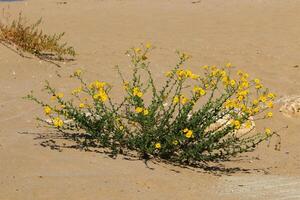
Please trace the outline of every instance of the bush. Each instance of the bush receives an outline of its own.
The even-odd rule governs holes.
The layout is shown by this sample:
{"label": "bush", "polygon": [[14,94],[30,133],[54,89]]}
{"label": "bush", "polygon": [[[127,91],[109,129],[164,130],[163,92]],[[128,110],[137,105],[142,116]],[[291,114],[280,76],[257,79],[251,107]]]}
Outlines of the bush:
{"label": "bush", "polygon": [[[240,71],[233,75],[230,62],[225,67],[203,66],[203,74],[195,74],[191,71],[181,67],[189,58],[188,54],[178,52],[179,61],[173,70],[166,73],[166,80],[159,89],[154,81],[148,62],[148,54],[152,46],[148,44],[139,48],[133,48],[127,52],[130,56],[133,69],[131,78],[127,81],[118,67],[118,71],[126,94],[121,102],[114,102],[109,95],[111,87],[108,83],[97,80],[89,84],[82,78],[82,70],[77,70],[71,77],[80,80],[80,86],[72,91],[73,99],[67,100],[47,82],[45,89],[56,103],[46,103],[38,99],[31,93],[26,97],[42,106],[46,115],[50,117],[50,120],[38,118],[39,120],[60,131],[70,131],[76,134],[75,138],[87,146],[96,146],[109,149],[113,155],[136,152],[143,158],[155,157],[175,163],[186,164],[190,165],[203,162],[225,160],[240,153],[252,151],[257,145],[266,140],[276,133],[268,128],[262,131],[256,131],[254,121],[271,118],[273,114],[267,110],[273,107],[273,102],[275,95],[264,88],[259,79],[250,80],[248,74]],[[150,95],[150,98],[145,98],[145,95]]]}
{"label": "bush", "polygon": [[6,45],[15,45],[20,53],[26,52],[38,57],[41,59],[56,60],[66,60],[65,56],[74,57],[75,55],[75,51],[73,47],[67,46],[67,43],[60,43],[61,40],[65,33],[50,35],[43,33],[43,31],[38,28],[41,22],[41,19],[36,22],[36,23],[28,25],[25,18],[20,14],[18,19],[13,21],[11,24],[7,25],[0,23],[0,42]]}

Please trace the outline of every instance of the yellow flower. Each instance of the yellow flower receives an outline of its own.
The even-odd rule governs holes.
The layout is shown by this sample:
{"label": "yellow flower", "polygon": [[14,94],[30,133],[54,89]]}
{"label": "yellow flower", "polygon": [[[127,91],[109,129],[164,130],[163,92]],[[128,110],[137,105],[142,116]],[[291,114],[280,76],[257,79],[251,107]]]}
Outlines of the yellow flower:
{"label": "yellow flower", "polygon": [[106,93],[103,91],[99,93],[100,95],[101,101],[104,102],[106,101],[108,97]]}
{"label": "yellow flower", "polygon": [[82,87],[81,86],[77,88],[76,88],[72,91],[72,95],[74,95],[80,93],[82,91]]}
{"label": "yellow flower", "polygon": [[244,88],[248,88],[249,86],[249,82],[248,81],[244,81],[241,83],[241,87]]}
{"label": "yellow flower", "polygon": [[144,112],[143,113],[145,116],[149,114],[149,113],[148,109],[144,109]]}
{"label": "yellow flower", "polygon": [[151,43],[148,43],[144,46],[148,49],[150,49],[152,47]]}
{"label": "yellow flower", "polygon": [[248,73],[244,73],[242,78],[245,79],[246,79],[250,76],[249,75]]}
{"label": "yellow flower", "polygon": [[201,96],[203,96],[207,93],[206,92],[203,88],[196,86],[195,86],[193,90],[193,91]]}
{"label": "yellow flower", "polygon": [[248,120],[245,124],[246,129],[247,128],[251,128],[252,124],[250,120]]}
{"label": "yellow flower", "polygon": [[243,97],[244,100],[244,96],[245,97],[249,94],[249,90],[245,90],[238,92],[238,95]]}
{"label": "yellow flower", "polygon": [[267,96],[269,97],[267,98],[273,99],[277,96],[273,93],[269,93]]}
{"label": "yellow flower", "polygon": [[155,146],[156,149],[160,149],[161,148],[161,144],[160,143],[156,143]]}
{"label": "yellow flower", "polygon": [[208,66],[206,65],[201,67],[205,70],[209,69],[208,68]]}
{"label": "yellow flower", "polygon": [[230,62],[226,64],[227,69],[228,68],[232,67],[232,64]]}
{"label": "yellow flower", "polygon": [[268,112],[266,115],[266,117],[270,117],[269,118],[273,117],[273,113],[272,112]]}
{"label": "yellow flower", "polygon": [[79,106],[79,108],[84,108],[85,106],[85,104],[84,103],[80,103]]}
{"label": "yellow flower", "polygon": [[259,99],[262,103],[263,101],[263,103],[267,101],[267,98],[264,96],[260,96]]}
{"label": "yellow flower", "polygon": [[100,90],[99,93],[96,94],[92,97],[96,100],[100,100],[99,99],[103,102],[105,102],[108,98],[108,97],[105,91],[104,90]]}
{"label": "yellow flower", "polygon": [[266,106],[267,104],[267,107],[272,108],[273,108],[273,103],[274,102],[271,101],[267,102]]}
{"label": "yellow flower", "polygon": [[243,74],[244,73],[240,70],[238,70],[237,73],[237,75],[242,76]]}
{"label": "yellow flower", "polygon": [[136,109],[135,107],[135,112],[138,113],[139,113],[143,112],[143,108],[139,107],[137,107]]}
{"label": "yellow flower", "polygon": [[271,133],[271,129],[270,128],[267,128],[265,129],[265,133],[268,137]]}
{"label": "yellow flower", "polygon": [[57,117],[52,120],[53,122],[53,124],[54,126],[59,128],[63,126],[64,122],[58,117]]}
{"label": "yellow flower", "polygon": [[188,130],[185,135],[186,138],[191,138],[193,135],[193,131],[192,130]]}
{"label": "yellow flower", "polygon": [[252,110],[253,114],[255,114],[259,112],[260,111],[259,107],[257,107]]}
{"label": "yellow flower", "polygon": [[188,102],[188,98],[187,98],[183,96],[182,95],[181,102],[182,106],[183,105],[187,103]]}
{"label": "yellow flower", "polygon": [[199,75],[193,74],[190,76],[192,80],[193,78],[195,80],[199,78]]}
{"label": "yellow flower", "polygon": [[64,94],[62,93],[57,93],[55,96],[58,98],[63,98],[64,96]]}
{"label": "yellow flower", "polygon": [[122,130],[125,128],[121,125],[120,127],[119,125],[119,129]]}
{"label": "yellow flower", "polygon": [[134,48],[135,53],[139,54],[141,51],[141,49],[139,48]]}
{"label": "yellow flower", "polygon": [[186,78],[186,74],[184,70],[177,70],[176,74],[177,74],[179,80],[182,80],[185,76]]}
{"label": "yellow flower", "polygon": [[231,81],[230,79],[230,84],[233,88],[236,84],[236,81],[232,79]]}
{"label": "yellow flower", "polygon": [[253,105],[258,105],[259,101],[255,99],[254,101],[253,99]]}
{"label": "yellow flower", "polygon": [[225,108],[233,108],[234,106],[234,102],[232,100],[228,99],[224,104]]}
{"label": "yellow flower", "polygon": [[218,69],[216,69],[211,72],[211,76],[213,76],[217,77],[220,70]]}
{"label": "yellow flower", "polygon": [[240,97],[239,95],[237,99],[240,101],[242,101],[244,98],[244,96],[240,95]]}
{"label": "yellow flower", "polygon": [[223,78],[226,77],[227,77],[227,72],[223,70],[221,70],[220,73]]}
{"label": "yellow flower", "polygon": [[235,128],[238,129],[241,127],[241,124],[239,120],[232,120],[231,122],[232,126],[233,124]]}
{"label": "yellow flower", "polygon": [[133,88],[133,96],[137,96],[141,98],[143,95],[143,94],[138,87],[134,87],[136,88]]}
{"label": "yellow flower", "polygon": [[138,92],[137,95],[137,96],[141,98],[143,95],[143,93],[142,92]]}
{"label": "yellow flower", "polygon": [[167,77],[171,77],[172,73],[173,72],[169,71],[165,73],[166,78]]}
{"label": "yellow flower", "polygon": [[56,100],[56,96],[54,95],[53,94],[50,98],[51,102],[52,101]]}
{"label": "yellow flower", "polygon": [[254,84],[260,84],[260,80],[258,79],[256,79],[252,80],[256,83]]}
{"label": "yellow flower", "polygon": [[185,133],[189,131],[189,130],[190,129],[186,128],[182,131]]}
{"label": "yellow flower", "polygon": [[258,84],[254,87],[257,89],[259,89],[263,87],[263,85],[262,84]]}
{"label": "yellow flower", "polygon": [[101,82],[97,80],[93,82],[89,85],[89,88],[93,89],[97,89],[100,90],[104,88],[105,85],[106,87],[107,83],[105,82]]}
{"label": "yellow flower", "polygon": [[230,84],[229,77],[228,76],[224,76],[222,79],[223,84],[226,86],[228,86]]}
{"label": "yellow flower", "polygon": [[178,141],[176,140],[175,140],[171,143],[174,145],[178,145]]}
{"label": "yellow flower", "polygon": [[218,68],[214,65],[209,68],[213,71],[217,69]]}
{"label": "yellow flower", "polygon": [[50,114],[52,110],[49,106],[45,106],[44,109],[45,114],[48,115]]}
{"label": "yellow flower", "polygon": [[182,95],[178,96],[177,94],[173,99],[173,104],[176,104],[180,102],[183,106],[185,104],[190,100]]}
{"label": "yellow flower", "polygon": [[173,103],[176,104],[179,102],[179,97],[176,95],[173,99]]}
{"label": "yellow flower", "polygon": [[244,113],[245,112],[249,110],[248,109],[246,105],[245,104],[241,104],[240,107]]}
{"label": "yellow flower", "polygon": [[186,70],[185,73],[186,78],[187,77],[191,77],[193,74],[190,70]]}

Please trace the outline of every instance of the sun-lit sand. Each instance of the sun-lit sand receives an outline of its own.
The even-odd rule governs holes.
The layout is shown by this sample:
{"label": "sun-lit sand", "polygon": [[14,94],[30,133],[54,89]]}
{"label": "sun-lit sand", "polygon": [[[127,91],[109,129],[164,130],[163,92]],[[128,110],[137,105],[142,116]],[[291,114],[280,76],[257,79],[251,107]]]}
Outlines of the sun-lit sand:
{"label": "sun-lit sand", "polygon": [[[14,2],[0,2],[0,8],[8,11],[13,19],[21,11],[31,22],[43,18],[42,28],[49,33],[66,32],[66,41],[76,49],[79,54],[74,62],[62,63],[62,68],[34,59],[25,59],[0,44],[0,200],[36,200],[70,199],[74,200],[117,199],[127,200],[138,199],[226,199],[231,200],[246,199],[300,199],[300,132],[299,103],[299,99],[287,100],[300,95],[300,12],[300,1],[294,0],[203,0],[199,1],[183,0],[70,0],[63,1],[41,0],[30,0]],[[86,78],[90,80],[99,79],[116,85],[120,84],[114,67],[117,63],[125,73],[129,63],[124,51],[143,42],[152,42],[156,48],[151,55],[153,73],[157,80],[163,80],[163,72],[167,71],[176,61],[175,49],[190,53],[193,57],[187,66],[194,71],[200,70],[199,65],[222,65],[230,61],[234,66],[249,73],[251,77],[257,77],[283,100],[275,104],[274,119],[264,123],[256,123],[257,128],[271,127],[281,135],[280,151],[273,149],[280,139],[275,137],[268,143],[264,143],[255,152],[244,154],[230,162],[216,164],[221,170],[187,169],[150,161],[146,164],[140,160],[126,160],[121,156],[116,159],[112,159],[104,154],[77,150],[73,148],[63,148],[63,142],[67,147],[69,142],[56,137],[50,131],[36,125],[35,117],[42,114],[41,108],[30,102],[21,99],[33,89],[39,97],[46,98],[40,90],[43,86],[44,80],[48,80],[62,92],[66,92],[77,86],[69,78],[69,74],[78,68],[84,69]],[[121,89],[117,86],[113,88],[116,98]]]}

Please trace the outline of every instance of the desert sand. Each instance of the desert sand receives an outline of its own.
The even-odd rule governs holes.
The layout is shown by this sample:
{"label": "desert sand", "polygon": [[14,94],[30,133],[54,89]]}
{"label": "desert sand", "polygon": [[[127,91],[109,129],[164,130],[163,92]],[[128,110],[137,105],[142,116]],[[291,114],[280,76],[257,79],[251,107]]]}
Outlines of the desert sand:
{"label": "desert sand", "polygon": [[[168,70],[175,61],[175,50],[182,50],[194,56],[187,66],[196,71],[203,65],[223,65],[229,61],[240,69],[248,72],[251,76],[260,78],[264,84],[281,97],[300,95],[300,0],[202,0],[198,1],[186,0],[67,0],[63,3],[57,0],[30,0],[17,2],[0,2],[0,9],[6,8],[14,19],[20,11],[31,21],[43,18],[43,28],[46,33],[66,32],[65,40],[77,50],[78,55],[75,61],[62,64],[62,68],[34,59],[23,58],[3,46],[0,47],[0,200],[50,200],[57,199],[88,200],[103,199],[107,200],[158,199],[221,199],[236,200],[260,199],[285,200],[300,199],[300,118],[292,114],[287,116],[280,112],[280,103],[276,104],[272,121],[260,126],[270,126],[274,129],[280,129],[281,141],[281,151],[274,150],[276,138],[268,143],[262,144],[256,151],[242,155],[230,162],[215,164],[228,170],[219,170],[187,169],[150,161],[147,166],[142,160],[126,160],[120,155],[116,160],[98,152],[86,152],[70,148],[53,149],[39,145],[50,139],[39,137],[50,130],[38,128],[34,118],[41,115],[41,109],[36,105],[21,98],[32,90],[43,99],[40,90],[47,79],[63,92],[71,90],[74,85],[67,76],[76,69],[80,68],[86,71],[85,75],[88,80],[98,79],[115,84],[115,92],[117,96],[119,82],[114,67],[118,63],[126,73],[129,62],[124,53],[128,48],[144,42],[151,42],[156,48],[151,55],[152,67],[155,78],[159,80],[163,78],[163,72]],[[61,74],[62,78],[57,77],[57,73]]]}

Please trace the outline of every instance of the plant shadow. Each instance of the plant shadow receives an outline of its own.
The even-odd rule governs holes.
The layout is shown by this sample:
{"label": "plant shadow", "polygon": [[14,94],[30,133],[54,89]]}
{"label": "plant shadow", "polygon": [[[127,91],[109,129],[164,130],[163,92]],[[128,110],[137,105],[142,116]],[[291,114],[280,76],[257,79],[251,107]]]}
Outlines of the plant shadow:
{"label": "plant shadow", "polygon": [[[151,170],[155,170],[155,167],[149,165],[150,163],[154,165],[162,167],[176,173],[181,173],[182,169],[186,170],[190,170],[199,173],[204,173],[211,174],[217,176],[230,176],[237,173],[247,173],[245,174],[256,173],[269,174],[268,169],[262,168],[256,168],[232,167],[226,167],[221,161],[217,162],[204,163],[187,163],[189,164],[175,163],[170,161],[157,158],[150,157],[146,155],[140,156],[134,152],[122,152],[119,154],[123,160],[132,161],[144,161],[145,167]],[[94,143],[88,141],[89,137],[85,134],[71,133],[60,131],[61,132],[54,131],[56,132],[19,132],[19,134],[33,135],[35,140],[39,141],[40,146],[61,152],[65,149],[73,149],[88,152],[99,153],[104,155],[115,160],[116,156],[112,154],[112,152]],[[241,157],[233,161],[245,160],[246,159]]]}

